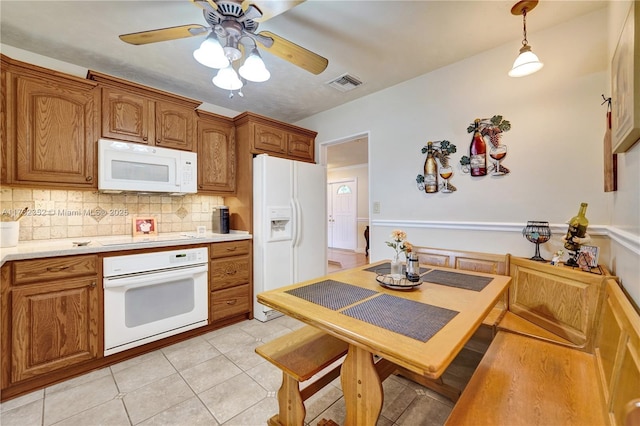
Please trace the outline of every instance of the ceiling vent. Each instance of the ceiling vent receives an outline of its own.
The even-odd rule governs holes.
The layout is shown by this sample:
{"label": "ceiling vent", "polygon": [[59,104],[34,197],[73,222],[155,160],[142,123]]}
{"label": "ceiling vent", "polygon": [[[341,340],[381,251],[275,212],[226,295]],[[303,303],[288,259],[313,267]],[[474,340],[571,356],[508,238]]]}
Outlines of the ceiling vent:
{"label": "ceiling vent", "polygon": [[326,83],[330,86],[342,92],[346,92],[351,90],[363,84],[363,82],[358,78],[352,75],[346,73]]}

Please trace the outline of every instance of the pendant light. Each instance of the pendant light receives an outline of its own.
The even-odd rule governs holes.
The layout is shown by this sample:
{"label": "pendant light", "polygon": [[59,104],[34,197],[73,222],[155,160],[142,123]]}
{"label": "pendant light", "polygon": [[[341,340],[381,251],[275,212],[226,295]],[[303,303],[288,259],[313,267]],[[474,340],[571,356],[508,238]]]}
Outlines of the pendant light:
{"label": "pendant light", "polygon": [[514,62],[512,68],[509,72],[508,75],[512,77],[520,77],[529,75],[535,73],[543,67],[543,64],[533,52],[528,44],[526,28],[526,18],[527,12],[531,11],[538,4],[538,0],[521,0],[512,7],[511,12],[514,15],[523,15],[523,36],[522,47],[519,55]]}

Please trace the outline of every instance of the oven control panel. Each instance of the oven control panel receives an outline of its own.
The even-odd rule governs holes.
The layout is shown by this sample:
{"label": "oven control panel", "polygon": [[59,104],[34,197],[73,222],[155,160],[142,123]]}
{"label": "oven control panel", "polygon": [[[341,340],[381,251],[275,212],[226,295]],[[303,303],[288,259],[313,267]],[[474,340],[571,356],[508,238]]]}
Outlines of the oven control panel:
{"label": "oven control panel", "polygon": [[177,250],[170,250],[157,252],[108,257],[103,259],[103,277],[111,277],[140,273],[146,273],[171,268],[203,264],[207,264],[208,260],[208,248],[203,247],[199,248],[192,248]]}

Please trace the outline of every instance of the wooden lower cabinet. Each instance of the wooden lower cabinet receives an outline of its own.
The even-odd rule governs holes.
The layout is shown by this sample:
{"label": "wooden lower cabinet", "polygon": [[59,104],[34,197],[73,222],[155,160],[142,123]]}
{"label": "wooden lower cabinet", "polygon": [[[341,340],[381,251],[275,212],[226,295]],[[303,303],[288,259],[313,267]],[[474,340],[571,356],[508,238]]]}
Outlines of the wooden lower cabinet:
{"label": "wooden lower cabinet", "polygon": [[214,322],[222,319],[244,314],[251,319],[252,305],[252,279],[251,256],[251,240],[243,240],[230,242],[213,243],[210,250],[211,260],[209,273],[210,277],[209,283],[210,291],[210,321]]}
{"label": "wooden lower cabinet", "polygon": [[251,309],[250,298],[250,288],[249,284],[244,284],[235,287],[211,292],[210,305],[211,315],[213,321],[232,316],[245,313]]}
{"label": "wooden lower cabinet", "polygon": [[98,293],[96,277],[84,277],[61,281],[16,287],[12,291],[12,328],[11,381],[16,382],[96,358],[98,354],[98,328],[99,320]]}

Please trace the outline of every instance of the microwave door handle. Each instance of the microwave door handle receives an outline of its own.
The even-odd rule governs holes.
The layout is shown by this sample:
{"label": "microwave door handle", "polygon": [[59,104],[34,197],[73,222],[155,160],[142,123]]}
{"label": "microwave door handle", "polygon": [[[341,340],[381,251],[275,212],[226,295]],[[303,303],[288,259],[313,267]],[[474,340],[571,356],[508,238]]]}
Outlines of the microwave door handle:
{"label": "microwave door handle", "polygon": [[176,159],[175,176],[175,185],[176,187],[180,187],[179,176],[179,165],[182,165],[177,163],[179,162]]}
{"label": "microwave door handle", "polygon": [[103,283],[103,288],[116,288],[129,289],[147,286],[151,286],[159,282],[165,282],[168,280],[176,280],[190,277],[202,273],[206,273],[208,270],[207,264],[202,266],[186,268],[173,271],[152,272],[135,276],[127,276],[119,278],[104,278]]}

